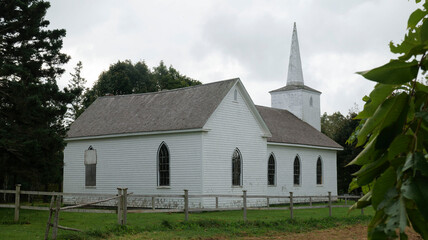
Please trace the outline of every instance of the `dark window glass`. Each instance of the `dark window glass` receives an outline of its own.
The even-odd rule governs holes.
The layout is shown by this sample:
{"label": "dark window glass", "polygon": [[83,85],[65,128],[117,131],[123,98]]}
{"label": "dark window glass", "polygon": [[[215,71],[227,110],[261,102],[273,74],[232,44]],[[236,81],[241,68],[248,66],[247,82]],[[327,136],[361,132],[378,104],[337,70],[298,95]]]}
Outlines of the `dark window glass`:
{"label": "dark window glass", "polygon": [[241,156],[238,149],[236,149],[233,154],[232,159],[232,185],[235,186],[241,186],[242,164],[241,160]]}
{"label": "dark window glass", "polygon": [[275,160],[273,155],[271,154],[268,161],[268,185],[275,185]]}
{"label": "dark window glass", "polygon": [[96,186],[96,164],[85,164],[85,186]]}
{"label": "dark window glass", "polygon": [[169,154],[168,149],[164,143],[163,142],[159,150],[158,157],[158,185],[161,186],[169,186],[170,184],[170,177],[169,158]]}
{"label": "dark window glass", "polygon": [[318,158],[316,168],[316,178],[317,184],[322,184],[322,163],[320,158]]}
{"label": "dark window glass", "polygon": [[296,156],[295,160],[294,161],[294,185],[300,185],[300,161],[298,157]]}

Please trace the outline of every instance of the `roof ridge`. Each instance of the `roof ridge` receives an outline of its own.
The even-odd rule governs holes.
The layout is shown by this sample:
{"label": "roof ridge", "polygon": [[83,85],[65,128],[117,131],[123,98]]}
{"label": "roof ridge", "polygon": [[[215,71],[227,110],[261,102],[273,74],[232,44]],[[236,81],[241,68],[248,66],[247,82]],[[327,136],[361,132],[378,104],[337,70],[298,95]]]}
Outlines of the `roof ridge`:
{"label": "roof ridge", "polygon": [[144,95],[159,94],[172,92],[186,90],[195,88],[202,87],[210,85],[217,84],[229,81],[235,81],[240,79],[238,78],[232,78],[230,79],[222,80],[208,83],[197,85],[179,88],[173,89],[164,90],[155,92],[137,93],[125,94],[119,95],[105,96],[101,96],[97,98],[105,98],[124,97],[137,96]]}

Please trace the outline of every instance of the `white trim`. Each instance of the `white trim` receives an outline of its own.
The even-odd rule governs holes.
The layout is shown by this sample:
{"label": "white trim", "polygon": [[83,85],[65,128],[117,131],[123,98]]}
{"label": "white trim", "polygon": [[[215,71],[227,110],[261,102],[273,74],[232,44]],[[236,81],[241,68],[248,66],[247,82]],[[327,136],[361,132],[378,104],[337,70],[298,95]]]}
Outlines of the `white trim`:
{"label": "white trim", "polygon": [[272,135],[268,127],[263,119],[255,106],[255,105],[251,98],[240,79],[238,77],[237,81],[234,86],[239,86],[241,94],[241,97],[243,97],[246,103],[253,115],[255,117],[263,131],[263,137],[272,137]]}
{"label": "white trim", "polygon": [[333,150],[340,151],[344,149],[342,148],[326,147],[310,145],[297,144],[283,143],[271,142],[267,142],[268,145],[286,146],[295,147],[309,148],[318,149]]}
{"label": "white trim", "polygon": [[202,132],[206,132],[210,131],[210,129],[199,128],[195,129],[175,130],[160,131],[146,132],[129,133],[104,135],[94,136],[78,137],[66,138],[64,139],[66,142],[71,141],[85,140],[92,139],[113,138],[121,137],[140,136],[151,135],[170,134],[183,133]]}

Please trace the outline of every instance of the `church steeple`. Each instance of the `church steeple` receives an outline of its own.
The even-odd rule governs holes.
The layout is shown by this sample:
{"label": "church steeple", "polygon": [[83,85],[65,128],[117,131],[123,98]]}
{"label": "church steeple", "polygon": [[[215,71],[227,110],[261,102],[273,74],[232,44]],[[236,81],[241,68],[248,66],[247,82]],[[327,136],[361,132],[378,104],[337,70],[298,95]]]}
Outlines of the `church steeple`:
{"label": "church steeple", "polygon": [[280,88],[272,91],[270,91],[271,97],[271,106],[274,108],[284,109],[289,111],[299,118],[308,123],[318,130],[320,130],[320,92],[314,89],[304,85],[303,74],[300,55],[296,24],[294,23],[292,38],[290,55],[287,79],[287,83],[286,86]]}
{"label": "church steeple", "polygon": [[294,21],[294,24],[292,36],[292,40],[290,54],[288,70],[287,81],[287,86],[290,85],[304,85],[303,74],[301,63],[300,53],[298,40],[296,24]]}

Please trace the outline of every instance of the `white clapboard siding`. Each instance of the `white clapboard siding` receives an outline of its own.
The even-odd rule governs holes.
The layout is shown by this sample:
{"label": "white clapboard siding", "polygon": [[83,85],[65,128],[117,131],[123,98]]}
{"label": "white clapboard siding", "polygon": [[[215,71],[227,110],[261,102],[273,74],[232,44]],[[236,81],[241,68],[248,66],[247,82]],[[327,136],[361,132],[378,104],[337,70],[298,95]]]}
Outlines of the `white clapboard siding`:
{"label": "white clapboard siding", "polygon": [[[242,190],[247,190],[249,194],[266,194],[266,168],[265,164],[266,152],[266,138],[262,138],[263,132],[257,121],[248,107],[242,95],[242,89],[236,85],[227,95],[210,118],[204,127],[211,130],[203,135],[203,192],[206,194],[242,194]],[[242,155],[243,165],[243,187],[232,186],[232,155],[236,147],[239,149]],[[241,199],[237,199],[234,202],[229,199],[220,199],[220,206],[233,205],[237,205],[241,204]],[[204,207],[212,206],[215,204],[214,199],[204,199]],[[234,100],[234,90],[238,89],[237,101]]]}
{"label": "white clapboard siding", "polygon": [[[276,186],[268,186],[267,193],[269,195],[283,195],[288,196],[290,191],[296,196],[308,196],[327,195],[328,191],[332,192],[332,195],[337,195],[336,158],[336,151],[334,150],[314,149],[299,147],[268,145],[267,150],[267,159],[273,152],[276,162]],[[301,166],[301,182],[300,186],[294,186],[293,181],[293,167],[295,156],[299,154]],[[316,163],[319,156],[321,157],[322,161],[323,182],[320,186],[316,182]],[[273,199],[271,202],[275,202]]]}
{"label": "white clapboard siding", "polygon": [[[195,133],[165,134],[158,135],[129,137],[72,141],[68,142],[64,152],[64,192],[89,193],[117,193],[117,187],[127,187],[129,192],[136,194],[183,194],[183,190],[187,189],[193,194],[200,194],[202,189],[201,176],[202,171],[201,168],[202,136],[200,132]],[[168,147],[170,156],[170,188],[159,188],[157,185],[157,152],[159,147],[162,142],[166,143]],[[96,187],[85,187],[85,178],[84,151],[90,146],[97,150]]]}

